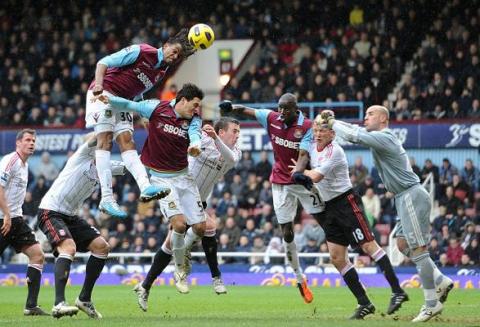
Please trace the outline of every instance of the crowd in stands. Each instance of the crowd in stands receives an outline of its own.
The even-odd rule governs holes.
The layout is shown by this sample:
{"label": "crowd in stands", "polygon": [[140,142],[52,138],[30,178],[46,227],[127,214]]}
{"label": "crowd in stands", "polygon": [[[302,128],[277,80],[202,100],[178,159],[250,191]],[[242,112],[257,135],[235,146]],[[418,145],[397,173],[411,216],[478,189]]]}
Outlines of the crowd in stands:
{"label": "crowd in stands", "polygon": [[[261,152],[258,161],[253,160],[250,152],[244,152],[241,161],[215,187],[209,200],[208,213],[217,220],[217,236],[219,243],[219,252],[256,252],[283,253],[281,233],[273,209],[271,185],[268,180],[272,165],[266,152]],[[464,167],[454,167],[446,158],[438,167],[428,159],[421,169],[412,158],[412,167],[423,181],[432,172],[436,189],[437,215],[432,223],[432,239],[429,249],[433,259],[441,266],[469,267],[480,264],[478,245],[480,238],[480,172],[467,160]],[[129,213],[129,217],[123,220],[113,219],[98,212],[99,188],[85,204],[79,215],[95,226],[108,241],[113,252],[155,253],[159,248],[167,235],[167,225],[161,214],[157,203],[142,204],[138,202],[139,190],[131,175],[114,178],[114,193],[119,203]],[[392,194],[386,191],[375,168],[368,170],[359,156],[350,168],[351,181],[355,189],[362,198],[367,218],[378,242],[385,247],[388,243],[388,235],[395,224],[397,215]],[[50,162],[48,153],[44,153],[29,185],[24,207],[24,214],[31,224],[35,224],[38,205],[61,168]],[[328,253],[324,231],[314,219],[302,211],[300,207],[295,217],[295,240],[302,253]],[[224,257],[223,263],[282,263],[284,258],[253,257],[249,258],[232,258]],[[302,258],[303,265],[329,263],[329,259]],[[39,236],[46,251],[50,251],[48,243],[38,230]],[[131,259],[132,262],[151,262],[147,259]],[[4,254],[4,260],[8,260],[12,252]],[[200,244],[194,250],[201,251]],[[412,264],[407,260],[403,264]]]}
{"label": "crowd in stands", "polygon": [[99,59],[126,46],[145,42],[157,47],[182,27],[201,21],[212,25],[217,39],[253,38],[262,44],[262,58],[240,79],[232,78],[224,93],[225,98],[243,102],[276,101],[283,92],[293,92],[303,101],[363,101],[366,105],[384,102],[404,72],[406,63],[414,58],[417,69],[405,78],[404,86],[396,93],[394,106],[398,119],[464,117],[471,109],[478,117],[478,30],[479,12],[463,1],[370,1],[333,1],[311,2],[293,1],[261,2],[249,0],[197,3],[193,1],[171,2],[163,1],[131,3],[125,0],[66,2],[4,0],[0,10],[0,124],[9,126],[84,127],[85,95]]}

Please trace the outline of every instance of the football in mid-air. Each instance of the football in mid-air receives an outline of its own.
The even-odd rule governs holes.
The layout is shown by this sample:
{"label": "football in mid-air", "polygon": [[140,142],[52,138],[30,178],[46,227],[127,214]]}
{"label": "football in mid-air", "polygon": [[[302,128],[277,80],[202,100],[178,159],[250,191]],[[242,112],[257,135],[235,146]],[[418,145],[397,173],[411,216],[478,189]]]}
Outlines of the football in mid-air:
{"label": "football in mid-air", "polygon": [[199,24],[194,25],[190,29],[188,35],[188,39],[191,44],[197,49],[202,49],[202,50],[206,49],[211,46],[215,38],[214,33],[211,27],[205,24]]}

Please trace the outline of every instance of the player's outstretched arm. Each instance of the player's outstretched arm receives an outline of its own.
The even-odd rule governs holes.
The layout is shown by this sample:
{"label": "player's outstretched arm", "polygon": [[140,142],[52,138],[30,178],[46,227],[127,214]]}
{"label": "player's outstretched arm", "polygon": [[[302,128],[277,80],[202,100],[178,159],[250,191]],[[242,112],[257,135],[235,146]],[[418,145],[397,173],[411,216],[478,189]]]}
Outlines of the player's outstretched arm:
{"label": "player's outstretched arm", "polygon": [[363,128],[357,125],[352,124],[336,120],[334,120],[332,124],[332,128],[336,133],[336,135],[350,142],[360,144],[365,146],[371,148],[388,151],[391,147],[392,142],[389,135],[380,131],[374,131],[368,132]]}
{"label": "player's outstretched arm", "polygon": [[232,104],[232,102],[227,100],[220,103],[219,108],[220,106],[220,112],[222,116],[233,115],[240,118],[244,117],[251,118],[256,118],[256,109],[237,104]]}
{"label": "player's outstretched arm", "polygon": [[116,111],[130,111],[135,112],[139,114],[143,117],[149,119],[157,106],[159,102],[158,100],[148,100],[137,102],[131,101],[120,97],[114,96],[107,96],[103,94],[95,97],[91,101],[100,101],[106,104],[110,104],[111,108]]}
{"label": "player's outstretched arm", "polygon": [[226,145],[217,134],[215,131],[214,127],[208,124],[207,124],[203,126],[202,130],[210,137],[214,140],[216,146],[222,156],[226,162],[234,163],[238,161],[241,158],[239,158],[237,153]]}

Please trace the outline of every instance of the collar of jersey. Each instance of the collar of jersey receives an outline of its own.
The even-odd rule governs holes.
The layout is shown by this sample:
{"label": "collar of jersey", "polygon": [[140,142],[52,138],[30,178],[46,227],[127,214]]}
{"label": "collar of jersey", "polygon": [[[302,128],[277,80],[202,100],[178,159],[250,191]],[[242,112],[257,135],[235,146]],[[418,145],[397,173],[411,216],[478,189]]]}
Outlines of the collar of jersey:
{"label": "collar of jersey", "polygon": [[[298,115],[297,121],[291,126],[302,126],[304,122],[304,116],[302,112],[301,111],[297,111]],[[281,116],[278,116],[277,120],[281,120]],[[286,128],[288,128],[289,127],[285,124],[282,125]]]}
{"label": "collar of jersey", "polygon": [[183,118],[175,111],[176,99],[172,99],[169,104],[172,107],[174,112],[176,116],[176,119]]}
{"label": "collar of jersey", "polygon": [[156,64],[154,68],[159,68],[159,67],[163,60],[164,59],[163,48],[159,48],[157,52],[158,57],[158,61],[157,66]]}

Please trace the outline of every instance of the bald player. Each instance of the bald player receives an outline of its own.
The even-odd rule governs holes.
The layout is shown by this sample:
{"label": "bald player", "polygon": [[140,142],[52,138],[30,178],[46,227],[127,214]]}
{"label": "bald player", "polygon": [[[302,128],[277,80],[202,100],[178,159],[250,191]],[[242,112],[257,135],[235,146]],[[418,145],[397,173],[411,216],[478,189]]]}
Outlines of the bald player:
{"label": "bald player", "polygon": [[271,141],[275,161],[270,178],[272,188],[274,209],[279,223],[281,227],[288,261],[296,275],[298,289],[306,304],[313,301],[313,295],[308,287],[299,262],[297,250],[294,240],[293,223],[297,210],[297,204],[299,200],[304,209],[315,217],[324,210],[324,205],[318,193],[311,192],[313,183],[310,178],[302,174],[291,175],[289,167],[292,161],[297,159],[300,152],[308,152],[310,144],[312,140],[311,121],[304,116],[298,107],[296,96],[290,93],[285,93],[279,99],[277,112],[270,110],[249,108],[242,105],[233,105],[227,101],[219,105],[223,115],[231,113],[240,114],[255,118],[267,131]]}
{"label": "bald player", "polygon": [[442,274],[431,259],[427,247],[430,236],[430,216],[431,208],[429,195],[412,169],[406,152],[401,143],[389,128],[389,110],[383,106],[375,105],[368,108],[364,122],[364,128],[351,124],[335,120],[333,112],[325,112],[321,114],[325,123],[336,132],[336,135],[348,141],[365,146],[371,149],[375,165],[387,190],[395,194],[395,203],[400,220],[397,233],[397,244],[401,252],[411,258],[415,264],[424,290],[425,304],[412,322],[424,322],[441,313],[449,292],[453,287],[453,281]]}

